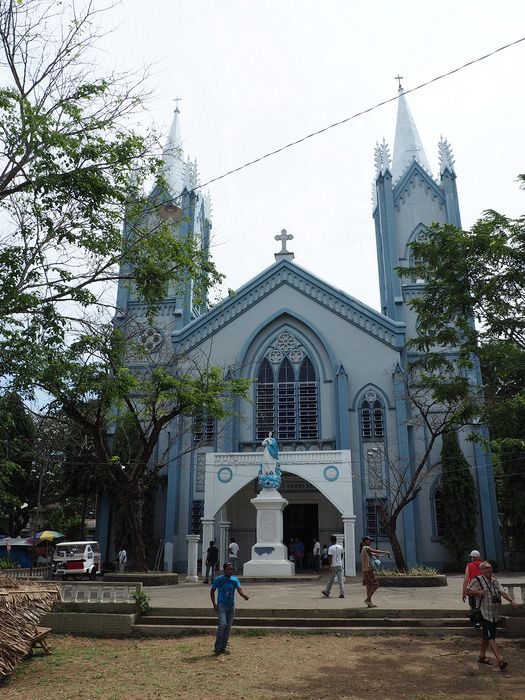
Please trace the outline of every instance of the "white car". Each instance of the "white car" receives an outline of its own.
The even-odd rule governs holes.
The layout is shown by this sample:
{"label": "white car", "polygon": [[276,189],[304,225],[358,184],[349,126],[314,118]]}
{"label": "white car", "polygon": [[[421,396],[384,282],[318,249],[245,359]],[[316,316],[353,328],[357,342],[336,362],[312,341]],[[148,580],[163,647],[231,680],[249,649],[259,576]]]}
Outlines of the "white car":
{"label": "white car", "polygon": [[91,579],[94,580],[96,576],[102,574],[101,558],[99,544],[95,541],[83,541],[81,542],[65,542],[61,543],[56,546],[53,558],[53,575],[62,577],[65,581],[69,576],[76,580],[79,580],[86,575]]}

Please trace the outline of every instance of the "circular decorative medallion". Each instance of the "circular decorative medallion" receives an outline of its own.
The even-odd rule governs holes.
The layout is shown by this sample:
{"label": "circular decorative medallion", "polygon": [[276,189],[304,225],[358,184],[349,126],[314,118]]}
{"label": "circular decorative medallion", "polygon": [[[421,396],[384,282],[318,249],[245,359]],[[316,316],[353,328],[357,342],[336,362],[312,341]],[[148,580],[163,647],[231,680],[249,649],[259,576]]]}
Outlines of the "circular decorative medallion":
{"label": "circular decorative medallion", "polygon": [[375,391],[369,390],[368,392],[367,390],[365,397],[368,402],[375,402],[377,398],[377,395]]}
{"label": "circular decorative medallion", "polygon": [[150,327],[142,333],[140,337],[140,341],[146,350],[150,352],[155,350],[161,345],[163,341],[163,337],[160,331],[152,327]]}
{"label": "circular decorative medallion", "polygon": [[217,473],[217,477],[220,482],[223,483],[227,483],[231,481],[233,477],[233,472],[231,468],[229,467],[222,467]]}
{"label": "circular decorative medallion", "polygon": [[323,472],[324,478],[328,481],[336,481],[339,477],[339,469],[334,465],[329,465],[324,468]]}
{"label": "circular decorative medallion", "polygon": [[297,345],[297,341],[291,333],[287,332],[284,332],[277,337],[276,343],[277,347],[285,352],[289,351]]}
{"label": "circular decorative medallion", "polygon": [[269,360],[272,364],[279,364],[283,358],[283,353],[279,350],[278,350],[274,348],[269,351],[267,356]]}
{"label": "circular decorative medallion", "polygon": [[300,363],[304,356],[304,354],[302,350],[298,348],[294,348],[294,349],[290,351],[289,356],[290,360],[294,363]]}

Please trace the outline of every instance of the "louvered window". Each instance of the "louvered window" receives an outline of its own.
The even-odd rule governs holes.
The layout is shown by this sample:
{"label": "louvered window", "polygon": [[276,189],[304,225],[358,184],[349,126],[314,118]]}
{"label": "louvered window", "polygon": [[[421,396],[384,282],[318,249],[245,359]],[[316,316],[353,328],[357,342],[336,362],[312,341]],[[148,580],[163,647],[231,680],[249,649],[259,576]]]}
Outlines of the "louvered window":
{"label": "louvered window", "polygon": [[434,530],[437,537],[441,537],[444,535],[445,523],[443,501],[443,492],[440,486],[435,489],[433,496],[433,506],[434,526]]}
{"label": "louvered window", "polygon": [[261,365],[258,375],[256,405],[256,424],[257,438],[262,440],[266,437],[270,431],[275,431],[275,414],[274,377],[272,367],[266,358]]}
{"label": "louvered window", "polygon": [[203,444],[208,444],[213,443],[215,436],[215,419],[211,416],[204,416],[201,414],[194,419],[193,436],[194,444],[198,445]]}
{"label": "louvered window", "polygon": [[314,439],[318,437],[318,416],[317,393],[317,385],[315,371],[311,362],[308,358],[305,358],[300,368],[299,383],[299,437],[302,439]]}
{"label": "louvered window", "polygon": [[295,439],[297,434],[296,425],[296,385],[293,368],[286,358],[282,363],[279,372],[279,377],[277,394],[278,398],[278,419],[277,424],[278,439],[284,440],[289,439]]}
{"label": "louvered window", "polygon": [[274,370],[266,357],[263,361],[258,374],[256,401],[256,431],[257,439],[264,439],[272,430],[279,440],[309,440],[318,438],[318,390],[315,370],[311,361],[306,356],[298,368],[286,356]]}
{"label": "louvered window", "polygon": [[384,424],[383,409],[379,400],[377,400],[372,403],[364,401],[361,406],[361,427],[362,437],[365,439],[384,439]]}

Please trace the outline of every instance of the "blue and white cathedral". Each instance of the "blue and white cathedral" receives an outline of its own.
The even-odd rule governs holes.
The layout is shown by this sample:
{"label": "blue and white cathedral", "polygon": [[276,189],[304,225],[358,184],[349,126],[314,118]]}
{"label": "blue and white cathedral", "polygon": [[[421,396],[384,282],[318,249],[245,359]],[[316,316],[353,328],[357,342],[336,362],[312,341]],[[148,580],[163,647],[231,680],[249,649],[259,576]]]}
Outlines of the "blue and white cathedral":
{"label": "blue and white cathedral", "polygon": [[[376,145],[373,214],[376,236],[381,308],[376,311],[300,266],[292,251],[292,237],[283,230],[276,238],[273,261],[268,251],[269,266],[231,295],[208,309],[194,303],[191,281],[168,291],[153,322],[146,322],[146,305],[121,282],[117,299],[117,322],[139,327],[141,340],[157,362],[181,356],[201,358],[230,372],[252,380],[250,400],[237,402],[235,416],[219,422],[206,417],[184,430],[180,421],[164,434],[157,454],[164,460],[163,479],[156,498],[155,535],[164,542],[163,557],[165,571],[186,571],[189,534],[199,534],[202,551],[215,539],[223,561],[231,536],[238,542],[241,571],[256,540],[256,512],[249,500],[255,497],[263,440],[271,430],[278,439],[282,477],[281,494],[289,502],[284,511],[284,542],[300,537],[308,553],[316,535],[324,545],[334,533],[344,540],[347,576],[360,569],[357,543],[366,532],[384,549],[388,544],[377,514],[377,504],[391,496],[390,465],[414,464],[428,437],[411,414],[404,390],[403,371],[411,357],[406,342],[416,334],[417,317],[407,303],[422,289],[420,279],[400,279],[394,268],[411,264],[409,246],[432,222],[461,225],[453,156],[447,141],[439,141],[439,174],[434,177],[401,86],[392,159],[386,142]],[[398,535],[409,566],[422,563],[440,567],[450,558],[443,545],[442,492],[439,469],[431,469],[418,496],[398,518]],[[186,159],[181,148],[180,112],[177,106],[164,155],[169,199],[180,201],[185,215],[173,234],[192,232],[207,251],[211,228],[210,198],[200,192],[196,163]],[[502,560],[491,456],[460,434],[460,444],[471,467],[479,498],[477,545],[487,559]],[[107,556],[112,548],[108,508],[101,508],[98,519],[98,537]],[[440,443],[428,463],[439,459]],[[479,373],[473,372],[471,381],[480,383]],[[170,435],[180,436],[171,445]]]}

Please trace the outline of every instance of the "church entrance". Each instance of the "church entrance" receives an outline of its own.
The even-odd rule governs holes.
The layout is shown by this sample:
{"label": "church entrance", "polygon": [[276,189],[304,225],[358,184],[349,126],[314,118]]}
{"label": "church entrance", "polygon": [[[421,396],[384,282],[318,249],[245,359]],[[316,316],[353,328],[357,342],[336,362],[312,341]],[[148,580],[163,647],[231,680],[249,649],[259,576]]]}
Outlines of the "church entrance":
{"label": "church entrance", "polygon": [[305,568],[312,569],[313,562],[312,555],[313,543],[314,539],[318,534],[318,505],[305,503],[291,503],[284,508],[283,519],[283,532],[284,544],[289,547],[289,552],[291,555],[290,546],[293,537],[294,541],[298,538],[303,542],[305,555],[304,560]]}

